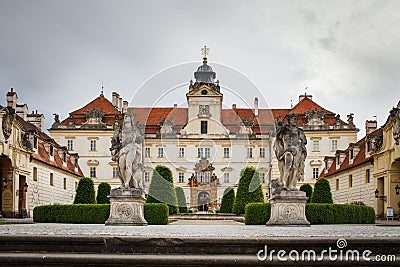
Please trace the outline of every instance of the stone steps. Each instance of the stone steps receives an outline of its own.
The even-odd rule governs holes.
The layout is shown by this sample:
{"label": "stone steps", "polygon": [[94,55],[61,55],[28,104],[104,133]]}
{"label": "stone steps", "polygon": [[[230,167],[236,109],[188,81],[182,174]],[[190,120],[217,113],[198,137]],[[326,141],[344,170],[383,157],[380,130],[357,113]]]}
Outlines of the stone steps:
{"label": "stone steps", "polygon": [[[303,250],[314,250],[319,257],[322,251],[331,249],[338,250],[336,238],[320,238],[316,237],[292,238],[285,237],[239,238],[168,237],[164,238],[123,236],[119,237],[109,236],[53,236],[15,235],[1,235],[0,240],[0,262],[6,266],[30,265],[51,266],[57,265],[72,266],[118,266],[122,265],[149,266],[271,266],[303,265],[326,266],[332,266],[344,265],[343,261],[331,261],[326,254],[322,261],[289,262],[280,261],[277,257],[277,252],[282,249],[288,253],[293,249],[302,253]],[[358,250],[361,255],[364,250],[371,250],[371,258],[375,255],[396,255],[397,262],[385,262],[385,266],[397,266],[400,259],[400,238],[370,237],[372,238],[347,238],[343,251],[352,250]],[[260,250],[264,251],[266,244],[269,253],[274,250],[272,261],[268,258],[264,261],[258,261],[257,254]],[[352,262],[355,265],[377,266],[376,262],[367,262]]]}

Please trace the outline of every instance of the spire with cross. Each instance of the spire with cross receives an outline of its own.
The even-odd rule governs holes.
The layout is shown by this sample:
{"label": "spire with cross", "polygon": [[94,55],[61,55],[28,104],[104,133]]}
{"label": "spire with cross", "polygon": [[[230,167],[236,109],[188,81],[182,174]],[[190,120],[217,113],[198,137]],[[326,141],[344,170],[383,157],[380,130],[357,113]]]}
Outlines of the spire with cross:
{"label": "spire with cross", "polygon": [[202,52],[204,62],[205,61],[207,60],[207,55],[208,57],[209,51],[210,49],[205,45],[201,50]]}

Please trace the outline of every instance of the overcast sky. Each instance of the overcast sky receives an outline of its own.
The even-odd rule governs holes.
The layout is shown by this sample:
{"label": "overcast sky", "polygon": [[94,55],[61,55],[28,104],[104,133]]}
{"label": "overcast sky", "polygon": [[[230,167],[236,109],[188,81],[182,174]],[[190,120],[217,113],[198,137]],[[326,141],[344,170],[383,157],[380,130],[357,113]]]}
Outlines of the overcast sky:
{"label": "overcast sky", "polygon": [[[116,91],[133,105],[151,105],[151,101],[164,92],[160,83],[153,90],[145,81],[157,73],[172,66],[184,66],[168,77],[176,85],[189,82],[202,57],[200,49],[204,45],[210,47],[209,62],[216,72],[225,93],[234,92],[249,98],[260,96],[261,107],[289,108],[291,99],[295,105],[306,84],[308,92],[317,103],[345,118],[349,112],[355,113],[355,123],[364,135],[364,122],[376,115],[380,126],[384,123],[390,110],[400,99],[400,14],[400,1],[377,0],[343,1],[186,1],[54,1],[34,1],[0,0],[0,86],[3,97],[1,104],[5,105],[5,94],[12,86],[18,94],[20,103],[27,103],[30,111],[35,110],[45,114],[47,128],[52,124],[54,113],[59,113],[62,120],[72,111],[81,107],[99,95],[103,81],[105,96],[111,99],[111,91]],[[171,90],[163,105],[183,104],[185,97],[185,89],[181,92]],[[246,83],[235,86],[235,81],[240,78],[237,72],[247,78],[249,86],[256,86],[260,92],[246,90]],[[150,102],[145,96],[134,93],[140,88],[146,88]],[[230,106],[236,100],[226,97],[226,105]],[[165,90],[171,89],[171,83],[166,83]]]}

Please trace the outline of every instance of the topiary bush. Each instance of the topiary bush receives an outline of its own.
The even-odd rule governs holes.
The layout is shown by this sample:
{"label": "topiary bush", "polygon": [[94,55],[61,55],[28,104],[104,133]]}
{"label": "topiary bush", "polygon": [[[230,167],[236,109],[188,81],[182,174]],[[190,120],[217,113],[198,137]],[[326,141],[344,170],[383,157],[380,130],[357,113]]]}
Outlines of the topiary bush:
{"label": "topiary bush", "polygon": [[320,178],[315,184],[314,189],[314,191],[311,198],[311,203],[325,203],[332,204],[333,202],[329,181],[328,180],[324,178]]}
{"label": "topiary bush", "polygon": [[110,204],[109,198],[108,197],[110,193],[111,189],[111,187],[108,183],[104,182],[103,182],[99,184],[97,192],[97,196],[96,198],[97,204]]}
{"label": "topiary bush", "polygon": [[144,205],[144,216],[149,225],[164,225],[168,224],[168,215],[169,217],[168,205],[167,205],[163,203],[149,203]]}
{"label": "topiary bush", "polygon": [[[311,224],[375,224],[375,212],[372,207],[366,206],[343,204],[314,204],[306,204],[306,217]],[[252,203],[245,206],[245,223],[250,225],[255,224],[261,225],[266,223],[270,217],[270,207],[269,203]]]}
{"label": "topiary bush", "polygon": [[176,193],[174,189],[173,178],[171,170],[168,167],[159,165],[157,166],[153,172],[151,182],[149,189],[147,198],[146,203],[164,203],[168,205],[170,215],[178,213],[178,209]]}
{"label": "topiary bush", "polygon": [[[73,204],[71,205],[47,205],[35,207],[33,211],[33,218],[34,222],[61,223],[99,224],[104,224],[108,218],[110,213],[110,204]],[[144,217],[149,224],[168,224],[168,206],[165,204],[144,204]]]}
{"label": "topiary bush", "polygon": [[94,184],[92,179],[87,177],[86,177],[79,179],[78,187],[76,191],[76,195],[74,200],[74,204],[94,204],[96,203],[95,196]]}
{"label": "topiary bush", "polygon": [[245,210],[245,217],[244,215],[245,220],[245,224],[252,225],[260,225],[265,224],[269,220],[271,211],[271,207],[269,203],[250,203],[246,205]]}
{"label": "topiary bush", "polygon": [[249,203],[264,202],[263,192],[262,191],[261,184],[258,171],[253,167],[245,167],[241,172],[237,193],[234,203],[232,211],[236,214],[244,214],[245,210],[245,206]]}
{"label": "topiary bush", "polygon": [[231,187],[227,187],[224,191],[221,203],[221,207],[220,208],[219,213],[232,213],[233,206],[235,199],[235,193],[233,188]]}
{"label": "topiary bush", "polygon": [[308,197],[307,203],[310,203],[312,197],[313,189],[311,185],[307,183],[302,185],[301,184],[300,191],[306,192],[306,196]]}
{"label": "topiary bush", "polygon": [[180,187],[176,187],[175,190],[177,198],[178,204],[179,213],[188,213],[188,210],[186,201],[186,197],[184,192],[182,188]]}

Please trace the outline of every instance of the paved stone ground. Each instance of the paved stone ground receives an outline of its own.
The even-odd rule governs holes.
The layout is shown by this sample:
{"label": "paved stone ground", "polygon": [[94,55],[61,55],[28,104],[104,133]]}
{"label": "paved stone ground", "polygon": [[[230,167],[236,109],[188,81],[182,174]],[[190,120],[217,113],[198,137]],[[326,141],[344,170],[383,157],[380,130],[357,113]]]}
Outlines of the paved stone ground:
{"label": "paved stone ground", "polygon": [[374,225],[313,225],[309,227],[285,227],[258,225],[246,225],[232,221],[187,221],[180,221],[167,225],[133,226],[108,226],[96,224],[52,224],[46,223],[4,224],[0,224],[0,235],[14,234],[55,235],[103,235],[126,236],[169,237],[275,237],[400,237],[400,221],[391,222],[379,221]]}

